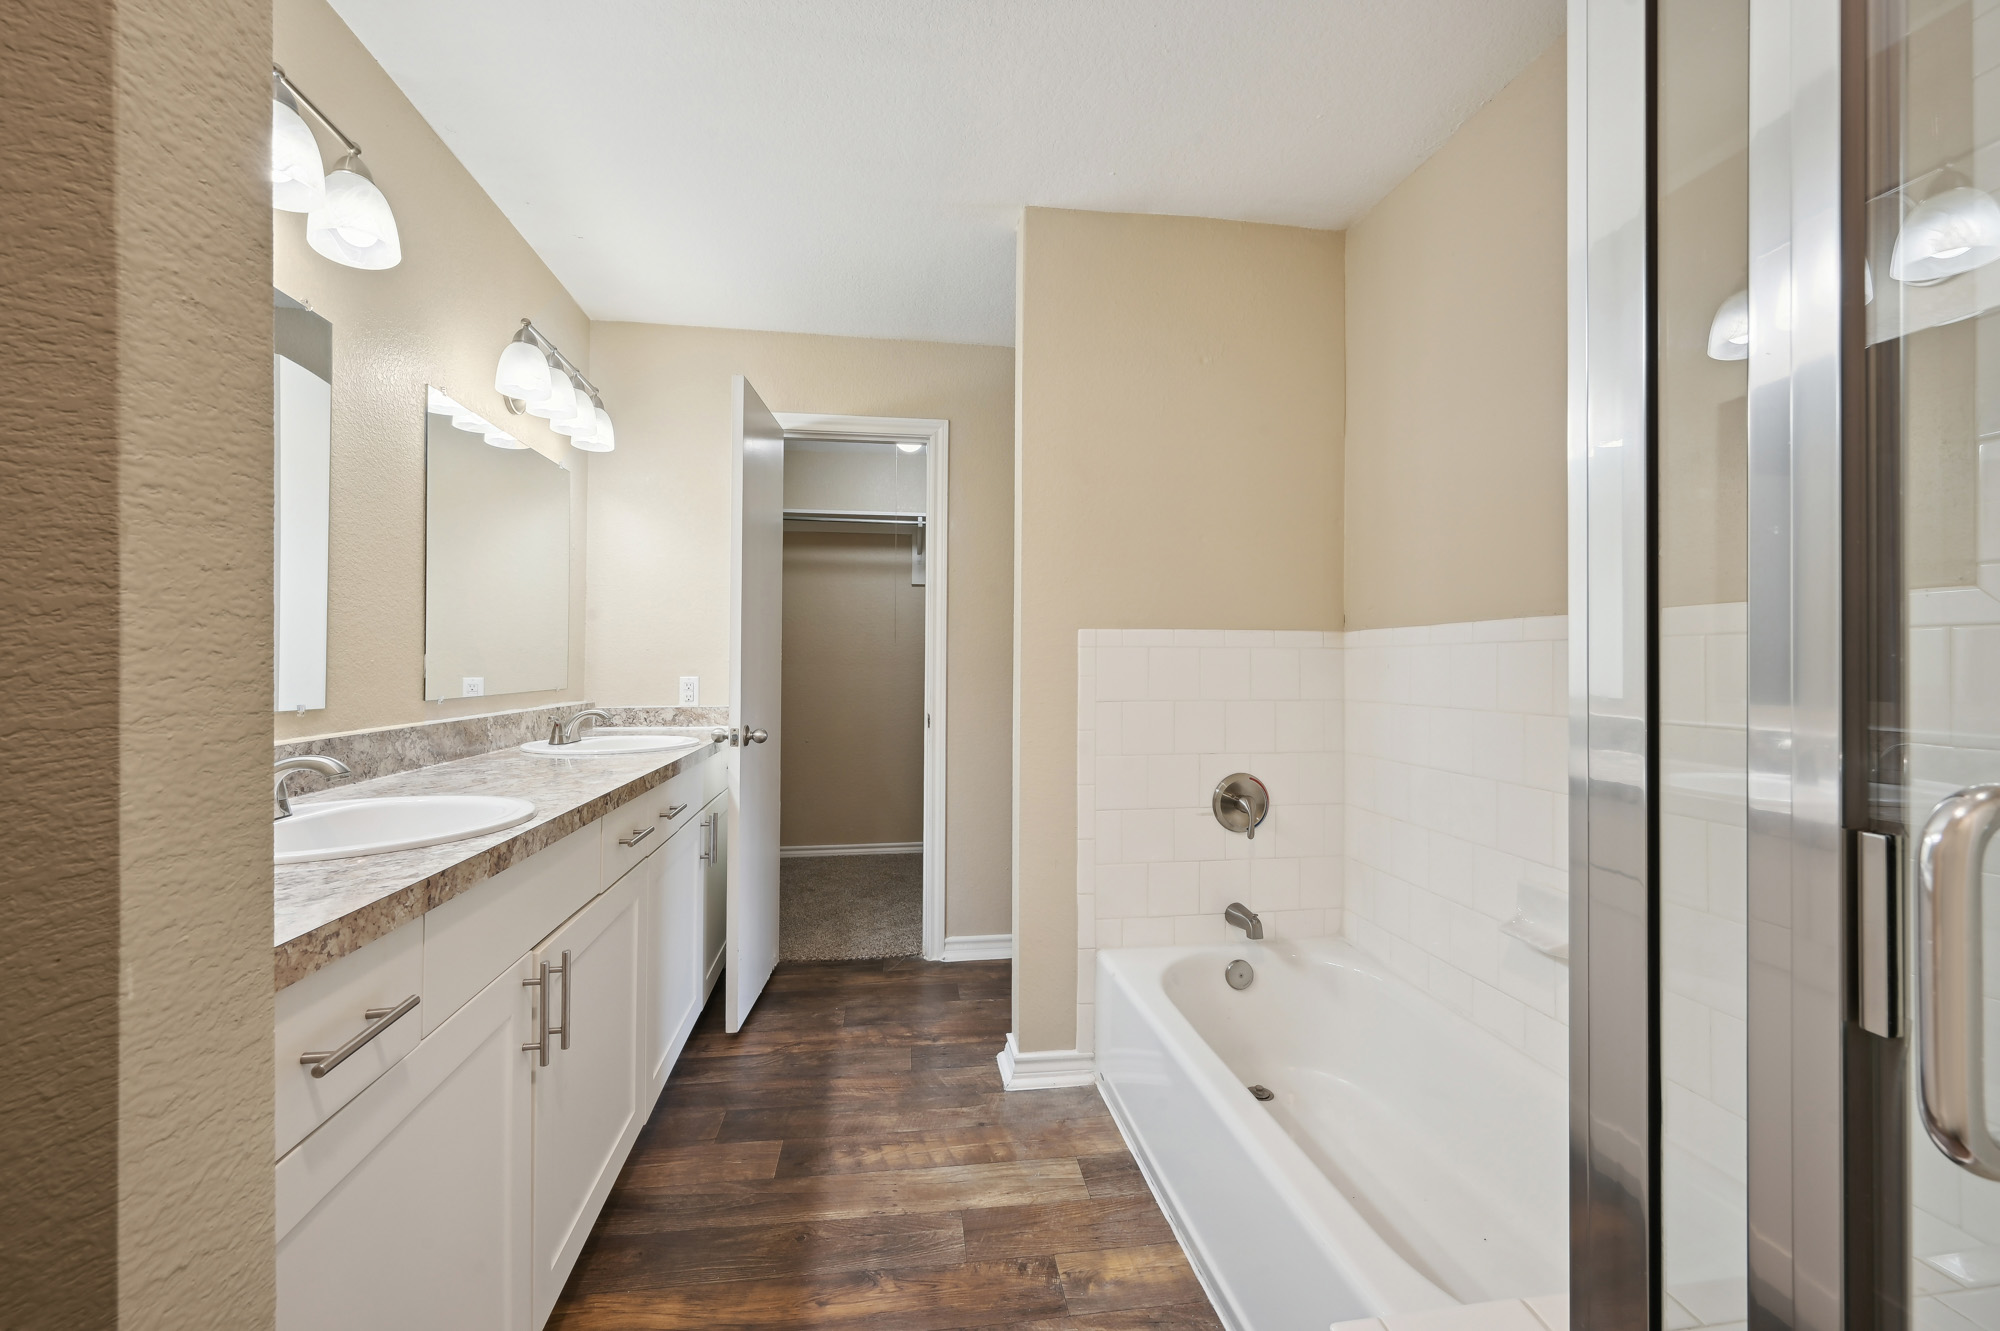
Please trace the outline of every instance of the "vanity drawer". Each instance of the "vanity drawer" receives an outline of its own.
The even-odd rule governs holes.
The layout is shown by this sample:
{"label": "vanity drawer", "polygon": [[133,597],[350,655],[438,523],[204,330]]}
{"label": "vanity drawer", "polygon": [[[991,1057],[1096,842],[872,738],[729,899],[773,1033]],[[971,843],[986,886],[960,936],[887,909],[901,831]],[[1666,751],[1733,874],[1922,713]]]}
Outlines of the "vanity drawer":
{"label": "vanity drawer", "polygon": [[[419,920],[332,962],[275,994],[275,1142],[277,1156],[284,1154],[417,1046],[423,1028],[421,1003],[391,1020],[386,1018],[409,1001],[423,999],[423,922]],[[320,1078],[299,1059],[306,1052],[335,1052],[376,1025],[381,1029]],[[373,1020],[363,1014],[372,1011],[384,1014]]]}
{"label": "vanity drawer", "polygon": [[700,767],[685,771],[606,815],[603,822],[602,881],[607,888],[644,859],[691,820],[700,803]]}

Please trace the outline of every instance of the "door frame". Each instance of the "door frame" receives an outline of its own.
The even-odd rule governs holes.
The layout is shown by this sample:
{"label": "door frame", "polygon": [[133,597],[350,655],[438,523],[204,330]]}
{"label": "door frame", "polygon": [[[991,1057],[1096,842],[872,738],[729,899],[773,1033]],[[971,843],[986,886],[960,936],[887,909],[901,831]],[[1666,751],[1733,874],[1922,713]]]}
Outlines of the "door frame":
{"label": "door frame", "polygon": [[947,684],[949,533],[949,421],[944,419],[774,412],[786,439],[870,442],[920,442],[926,445],[924,707],[929,723],[925,729],[924,770],[922,929],[924,958],[935,961],[1004,958],[1012,956],[1012,939],[1003,935],[993,947],[987,939],[948,939],[946,934]]}

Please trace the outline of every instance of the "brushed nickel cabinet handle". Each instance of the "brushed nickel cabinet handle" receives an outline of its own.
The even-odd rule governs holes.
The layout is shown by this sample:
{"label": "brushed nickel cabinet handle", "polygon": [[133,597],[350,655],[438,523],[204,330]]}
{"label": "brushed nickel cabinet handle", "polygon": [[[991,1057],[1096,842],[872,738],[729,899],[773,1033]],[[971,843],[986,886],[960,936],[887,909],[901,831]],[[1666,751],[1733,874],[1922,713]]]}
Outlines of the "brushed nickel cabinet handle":
{"label": "brushed nickel cabinet handle", "polygon": [[717,815],[712,813],[702,820],[702,848],[697,857],[701,860],[713,863],[714,835],[715,823]]}
{"label": "brushed nickel cabinet handle", "polygon": [[549,1028],[548,1034],[560,1036],[560,1047],[566,1051],[570,1046],[571,998],[573,986],[573,965],[570,951],[563,950],[561,965],[550,968],[550,974],[560,974],[562,981],[561,1024]]}
{"label": "brushed nickel cabinet handle", "polygon": [[537,988],[539,992],[536,1003],[536,1040],[522,1044],[522,1052],[535,1052],[538,1056],[538,1065],[546,1067],[549,1061],[549,1039],[548,982],[551,969],[548,962],[539,963],[538,976],[520,981],[524,988]]}
{"label": "brushed nickel cabinet handle", "polygon": [[1918,852],[1919,1007],[1920,1101],[1925,1130],[1944,1155],[1966,1170],[1987,1179],[2000,1179],[2000,1149],[1988,1127],[1984,1073],[1982,867],[1985,850],[2000,826],[2000,784],[1965,787],[1940,803],[1924,825]]}
{"label": "brushed nickel cabinet handle", "polygon": [[671,806],[660,814],[659,818],[672,820],[685,812],[688,806],[685,802]]}
{"label": "brushed nickel cabinet handle", "polygon": [[657,825],[634,829],[629,836],[619,838],[619,844],[624,846],[635,847],[657,831]]}
{"label": "brushed nickel cabinet handle", "polygon": [[[561,1048],[569,1049],[571,953],[565,949],[560,965],[552,965],[545,961],[539,963],[537,976],[520,981],[524,988],[540,989],[536,1005],[537,1021],[537,1040],[521,1045],[522,1052],[537,1052],[539,1065],[546,1067],[549,1062],[551,1036],[561,1036]],[[563,977],[562,1014],[560,1026],[550,1022],[550,978],[553,974]]]}
{"label": "brushed nickel cabinet handle", "polygon": [[335,1050],[303,1053],[300,1057],[300,1065],[311,1067],[311,1077],[322,1078],[404,1016],[419,1006],[421,996],[413,994],[394,1007],[365,1009],[363,1019],[370,1024]]}

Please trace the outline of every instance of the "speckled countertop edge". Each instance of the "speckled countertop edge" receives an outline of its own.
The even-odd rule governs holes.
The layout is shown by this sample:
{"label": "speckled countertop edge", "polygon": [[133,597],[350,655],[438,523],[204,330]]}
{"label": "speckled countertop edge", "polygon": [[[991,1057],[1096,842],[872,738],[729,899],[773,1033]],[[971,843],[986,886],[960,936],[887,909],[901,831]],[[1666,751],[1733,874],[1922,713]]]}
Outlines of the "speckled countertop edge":
{"label": "speckled countertop edge", "polygon": [[536,813],[528,822],[480,837],[385,854],[274,866],[274,989],[282,990],[336,959],[349,954],[566,837],[713,755],[718,746],[706,741],[694,750],[673,754],[554,758],[507,749],[345,785],[294,803],[298,807],[353,798],[438,794],[511,795],[533,801]]}

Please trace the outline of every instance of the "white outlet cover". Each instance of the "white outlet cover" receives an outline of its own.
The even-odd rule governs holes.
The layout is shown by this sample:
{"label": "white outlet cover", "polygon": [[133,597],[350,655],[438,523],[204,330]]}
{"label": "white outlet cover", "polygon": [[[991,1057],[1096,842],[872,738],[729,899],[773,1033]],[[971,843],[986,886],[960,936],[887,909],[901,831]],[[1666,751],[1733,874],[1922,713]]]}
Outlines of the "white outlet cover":
{"label": "white outlet cover", "polygon": [[699,705],[699,676],[682,676],[680,682],[678,704],[684,706],[694,706]]}
{"label": "white outlet cover", "polygon": [[485,696],[484,677],[462,677],[461,697],[474,697]]}

